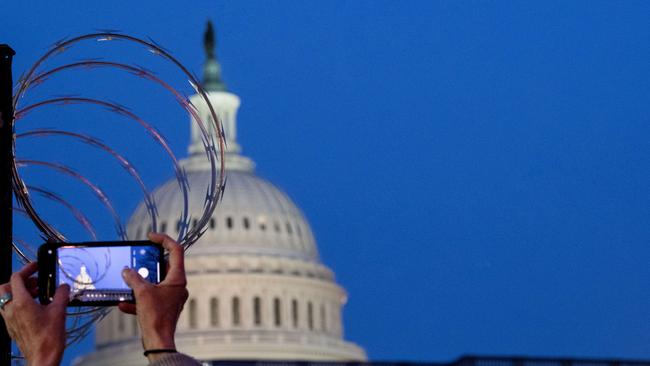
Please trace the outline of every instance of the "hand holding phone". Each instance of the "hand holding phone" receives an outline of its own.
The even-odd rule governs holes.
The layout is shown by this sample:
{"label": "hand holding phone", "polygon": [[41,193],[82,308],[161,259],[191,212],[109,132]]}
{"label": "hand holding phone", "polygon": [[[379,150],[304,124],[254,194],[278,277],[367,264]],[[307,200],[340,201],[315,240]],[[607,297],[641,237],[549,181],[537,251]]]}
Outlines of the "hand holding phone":
{"label": "hand holding phone", "polygon": [[69,288],[66,284],[59,288],[56,295],[51,303],[47,305],[38,304],[34,299],[37,285],[33,275],[38,269],[37,263],[31,262],[12,275],[9,283],[0,284],[0,296],[10,296],[10,300],[0,307],[0,314],[4,319],[9,334],[15,341],[22,354],[29,365],[59,365],[62,357],[66,342],[65,330],[66,308],[68,301]]}
{"label": "hand holding phone", "polygon": [[[136,314],[142,335],[142,342],[145,350],[160,349],[175,349],[174,336],[177,323],[184,304],[188,297],[188,292],[186,288],[187,282],[184,267],[184,256],[183,247],[168,236],[163,234],[150,233],[149,238],[156,243],[160,243],[169,253],[169,261],[167,275],[163,281],[156,285],[144,280],[132,269],[126,269],[122,272],[126,282],[133,290],[137,303],[120,303],[119,307],[121,311],[132,314]],[[149,361],[153,362],[165,354],[147,354]]]}
{"label": "hand holding phone", "polygon": [[38,256],[39,276],[39,299],[44,305],[53,300],[56,287],[62,284],[68,284],[70,288],[70,302],[68,306],[105,306],[116,305],[121,302],[130,302],[134,301],[133,291],[125,282],[122,276],[122,270],[126,268],[134,269],[143,279],[152,283],[158,283],[164,279],[165,271],[163,251],[161,245],[148,241],[127,241],[121,242],[48,243],[44,244],[39,248]]}
{"label": "hand holding phone", "polygon": [[[5,303],[0,312],[23,354],[30,364],[55,365],[60,362],[65,344],[65,309],[71,289],[67,281],[72,280],[78,286],[77,294],[106,294],[104,286],[88,265],[88,261],[82,261],[69,268],[65,257],[70,254],[77,255],[77,259],[90,258],[104,258],[104,268],[115,271],[115,267],[105,262],[116,263],[112,251],[100,251],[117,247],[129,247],[133,256],[144,253],[132,251],[143,246],[156,248],[159,254],[156,268],[161,280],[157,285],[149,281],[151,273],[144,275],[137,264],[142,262],[136,258],[135,265],[123,270],[117,270],[138,303],[119,302],[120,311],[136,315],[142,334],[142,340],[145,350],[162,350],[175,352],[174,333],[183,306],[188,297],[187,282],[184,267],[183,247],[166,235],[149,233],[150,242],[92,243],[68,243],[46,244],[39,248],[39,263],[28,264],[12,276],[11,283],[0,284],[0,295],[13,292],[13,300]],[[39,305],[34,299],[36,287],[31,276],[38,270],[39,274],[39,296],[46,305]],[[162,246],[169,251],[168,276],[164,276],[166,267],[163,261]],[[73,299],[80,304],[96,305],[108,303],[100,297],[99,301],[82,302],[79,298]],[[165,353],[148,353],[150,363],[166,355]],[[62,284],[52,299],[50,297],[59,282]],[[84,275],[81,268],[82,263],[86,267]],[[146,267],[148,272],[154,266]],[[184,356],[186,360],[193,361],[188,357]],[[79,250],[85,255],[79,255]],[[89,288],[91,283],[95,288]]]}

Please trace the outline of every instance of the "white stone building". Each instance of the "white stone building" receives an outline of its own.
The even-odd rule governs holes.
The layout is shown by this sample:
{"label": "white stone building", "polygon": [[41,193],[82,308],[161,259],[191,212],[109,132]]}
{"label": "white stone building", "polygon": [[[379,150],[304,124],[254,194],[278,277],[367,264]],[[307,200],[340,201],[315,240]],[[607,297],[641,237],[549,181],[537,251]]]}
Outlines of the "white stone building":
{"label": "white stone building", "polygon": [[[204,86],[217,113],[223,121],[228,147],[226,156],[227,184],[225,193],[210,222],[206,233],[186,254],[189,297],[179,323],[176,339],[178,349],[202,361],[221,360],[312,360],[361,361],[366,359],[364,349],[343,339],[342,308],[346,301],[346,292],[335,282],[333,272],[320,262],[317,247],[308,222],[288,196],[272,184],[254,174],[254,163],[242,154],[236,138],[237,114],[240,103],[239,97],[227,91],[220,77],[220,67],[214,55],[210,27],[206,35],[206,50],[209,56],[204,69]],[[135,317],[114,310],[96,326],[96,351],[77,360],[76,365],[146,365]],[[197,124],[192,119],[189,157],[182,162],[188,174],[189,184],[195,194],[190,194],[190,211],[198,218],[204,198],[195,192],[204,192],[210,178],[210,170],[204,155]],[[175,238],[183,200],[175,180],[171,179],[156,189],[154,195],[158,209],[161,230]],[[127,229],[130,238],[144,239],[149,220],[145,206],[141,203],[128,222]],[[196,94],[191,99],[202,115],[208,115],[207,107]]]}

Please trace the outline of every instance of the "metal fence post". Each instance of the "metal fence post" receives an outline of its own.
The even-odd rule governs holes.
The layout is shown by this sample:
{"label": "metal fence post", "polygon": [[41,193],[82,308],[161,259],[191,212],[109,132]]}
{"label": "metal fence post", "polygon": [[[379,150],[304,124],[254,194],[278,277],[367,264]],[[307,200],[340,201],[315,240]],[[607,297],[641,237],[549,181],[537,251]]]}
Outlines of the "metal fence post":
{"label": "metal fence post", "polygon": [[[12,174],[11,167],[13,132],[13,102],[12,91],[13,87],[12,74],[12,59],[15,54],[12,48],[4,44],[0,44],[0,283],[8,282],[12,272],[12,197]],[[11,366],[11,340],[7,332],[4,321],[0,318],[0,366]]]}

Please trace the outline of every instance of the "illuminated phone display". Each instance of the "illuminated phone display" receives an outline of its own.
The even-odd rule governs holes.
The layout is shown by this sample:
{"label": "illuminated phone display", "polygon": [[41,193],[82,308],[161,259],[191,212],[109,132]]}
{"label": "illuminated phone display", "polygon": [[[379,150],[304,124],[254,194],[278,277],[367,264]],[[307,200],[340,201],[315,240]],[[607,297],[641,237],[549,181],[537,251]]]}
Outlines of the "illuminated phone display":
{"label": "illuminated phone display", "polygon": [[51,268],[48,277],[52,279],[49,294],[53,293],[54,288],[67,283],[71,290],[70,294],[71,304],[78,305],[113,304],[123,301],[133,301],[133,293],[122,278],[122,269],[127,268],[135,269],[138,274],[149,282],[158,283],[162,280],[161,264],[163,259],[162,250],[159,246],[149,244],[145,242],[130,242],[137,245],[131,245],[127,242],[121,243],[96,243],[62,244],[48,247],[40,253],[39,262],[54,262],[52,267],[44,264],[43,268]]}

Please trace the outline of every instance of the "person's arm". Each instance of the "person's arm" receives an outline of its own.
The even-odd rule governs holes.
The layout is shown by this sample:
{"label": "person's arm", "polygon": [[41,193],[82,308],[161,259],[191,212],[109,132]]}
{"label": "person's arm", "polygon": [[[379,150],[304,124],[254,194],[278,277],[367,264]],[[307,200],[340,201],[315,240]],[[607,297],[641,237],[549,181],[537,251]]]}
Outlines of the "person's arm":
{"label": "person's arm", "polygon": [[25,358],[28,366],[36,365],[41,366],[54,366],[59,365],[62,359],[66,341],[65,327],[66,307],[69,302],[69,285],[61,285],[56,291],[53,301],[47,305],[42,305],[33,300],[37,293],[37,280],[32,276],[37,270],[37,264],[33,262],[24,266],[21,270],[13,274],[9,283],[0,285],[0,296],[10,296],[11,299],[0,308],[0,313],[5,321],[10,337],[15,340],[22,354]]}
{"label": "person's arm", "polygon": [[[129,287],[133,289],[135,298],[135,304],[127,303],[120,303],[119,307],[122,312],[136,315],[141,331],[144,350],[151,365],[160,366],[191,366],[200,365],[196,360],[176,352],[174,336],[177,323],[184,304],[188,297],[187,284],[184,267],[184,259],[183,248],[167,235],[150,233],[148,238],[154,242],[159,243],[169,251],[169,261],[167,275],[161,283],[155,285],[145,280],[133,269],[124,269],[122,273],[125,281]],[[155,352],[155,351],[169,350],[169,352]],[[154,351],[152,354],[146,351]]]}

